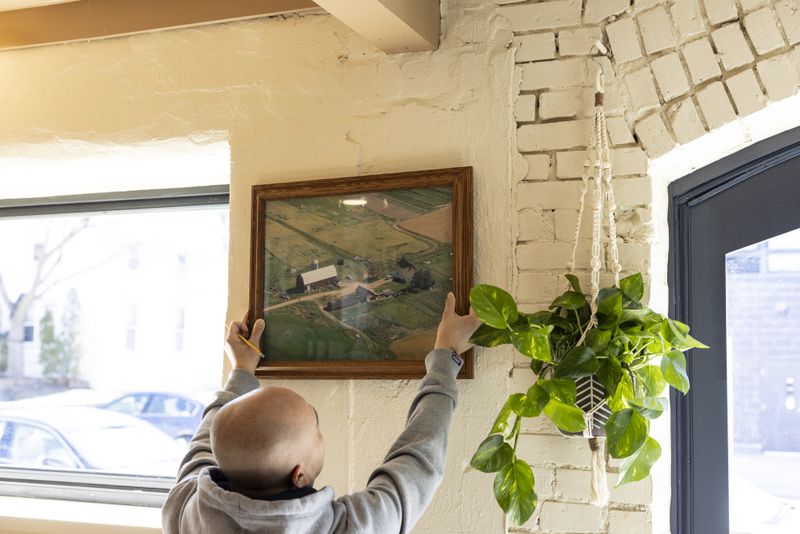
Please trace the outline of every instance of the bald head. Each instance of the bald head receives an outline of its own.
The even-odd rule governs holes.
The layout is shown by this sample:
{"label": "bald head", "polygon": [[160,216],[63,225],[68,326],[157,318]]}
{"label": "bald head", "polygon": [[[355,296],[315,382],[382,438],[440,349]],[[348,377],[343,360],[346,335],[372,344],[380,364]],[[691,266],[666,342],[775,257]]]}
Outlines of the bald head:
{"label": "bald head", "polygon": [[265,387],[242,396],[222,407],[216,415],[211,430],[212,449],[217,462],[231,484],[232,489],[242,492],[271,494],[293,488],[312,485],[322,468],[323,458],[323,445],[316,412],[300,395],[288,389],[279,387]]}

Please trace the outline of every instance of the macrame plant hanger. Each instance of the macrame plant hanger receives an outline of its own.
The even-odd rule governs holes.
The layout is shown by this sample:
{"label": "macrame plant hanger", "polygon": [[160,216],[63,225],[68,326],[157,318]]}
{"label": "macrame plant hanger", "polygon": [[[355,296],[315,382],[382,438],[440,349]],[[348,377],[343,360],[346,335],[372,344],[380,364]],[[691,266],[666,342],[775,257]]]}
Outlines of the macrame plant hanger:
{"label": "macrame plant hanger", "polygon": [[[612,168],[604,108],[603,70],[601,65],[596,74],[594,112],[587,153],[583,165],[581,188],[571,259],[568,265],[569,272],[573,273],[576,266],[576,257],[582,220],[585,208],[585,201],[590,179],[593,183],[591,267],[591,291],[590,304],[591,316],[578,343],[582,345],[589,330],[597,324],[597,302],[600,286],[600,272],[602,264],[602,238],[603,216],[607,219],[610,250],[611,270],[614,276],[615,285],[619,286],[621,268],[617,243],[615,215],[616,207],[612,183]],[[605,401],[605,391],[597,379],[592,376],[577,380],[577,404],[583,409],[586,422],[585,430],[580,436],[589,438],[589,444],[592,451],[592,467],[591,500],[594,505],[605,506],[609,498],[606,470],[606,446],[604,425],[611,413]],[[603,55],[607,54],[606,47],[597,40],[590,51],[590,57],[595,48]]]}

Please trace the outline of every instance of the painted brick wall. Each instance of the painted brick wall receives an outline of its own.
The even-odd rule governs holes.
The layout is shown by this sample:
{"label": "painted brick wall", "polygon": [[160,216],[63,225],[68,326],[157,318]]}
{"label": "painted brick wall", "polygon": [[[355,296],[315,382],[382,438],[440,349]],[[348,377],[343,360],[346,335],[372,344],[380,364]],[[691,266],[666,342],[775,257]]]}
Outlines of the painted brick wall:
{"label": "painted brick wall", "polygon": [[[594,74],[600,63],[605,72],[606,104],[617,195],[620,257],[625,272],[641,271],[649,281],[654,233],[652,227],[653,184],[648,172],[649,162],[720,127],[797,92],[800,78],[800,0],[498,0],[499,9],[514,33],[517,93],[513,113],[517,124],[515,161],[517,214],[516,293],[528,311],[545,308],[555,295],[567,288],[563,278],[573,238],[581,171],[592,111]],[[610,505],[602,510],[588,504],[590,451],[585,441],[559,437],[550,422],[540,419],[527,423],[520,453],[533,464],[542,505],[528,523],[509,532],[643,534],[667,532],[668,495],[661,489],[653,503],[654,485],[650,479],[613,491]],[[520,356],[514,363],[511,390],[524,390],[535,378]],[[578,259],[584,287],[588,286],[589,224],[584,224]],[[609,57],[591,62],[588,57],[594,40],[601,39],[610,50]],[[616,463],[610,463],[610,483],[616,480]],[[668,473],[657,480],[657,484],[669,484]]]}

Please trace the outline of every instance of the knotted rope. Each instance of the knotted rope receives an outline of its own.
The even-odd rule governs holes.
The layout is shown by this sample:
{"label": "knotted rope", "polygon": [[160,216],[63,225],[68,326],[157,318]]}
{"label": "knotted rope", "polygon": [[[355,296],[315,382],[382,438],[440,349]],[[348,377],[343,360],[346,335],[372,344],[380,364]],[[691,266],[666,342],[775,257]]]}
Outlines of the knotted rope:
{"label": "knotted rope", "polygon": [[[573,273],[576,266],[576,258],[581,226],[586,204],[585,200],[591,178],[593,185],[591,267],[591,289],[590,302],[591,316],[580,337],[577,346],[584,344],[588,331],[598,324],[597,316],[598,298],[600,287],[600,272],[602,264],[602,230],[604,213],[607,220],[609,237],[611,269],[614,275],[615,285],[619,286],[621,267],[619,260],[615,214],[617,208],[612,183],[612,167],[606,121],[603,105],[604,101],[604,93],[602,81],[602,68],[597,74],[594,112],[588,147],[581,177],[581,189],[571,259],[568,264],[569,273]],[[586,422],[584,436],[589,438],[589,443],[592,453],[591,503],[600,506],[605,506],[609,499],[606,468],[606,450],[605,437],[593,436],[593,421],[591,415],[594,409],[585,414]],[[602,44],[596,43],[597,48],[603,52]]]}

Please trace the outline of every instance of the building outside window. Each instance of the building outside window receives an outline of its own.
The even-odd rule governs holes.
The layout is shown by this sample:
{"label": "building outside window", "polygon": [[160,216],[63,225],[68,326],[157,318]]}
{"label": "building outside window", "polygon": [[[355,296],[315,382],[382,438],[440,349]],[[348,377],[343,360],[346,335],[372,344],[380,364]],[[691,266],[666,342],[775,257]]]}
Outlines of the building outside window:
{"label": "building outside window", "polygon": [[184,341],[185,319],[185,310],[181,308],[177,310],[176,325],[176,341],[175,350],[181,353],[184,349]]}
{"label": "building outside window", "polygon": [[128,307],[128,317],[126,333],[126,346],[127,350],[135,350],[136,340],[136,304],[130,304]]}

